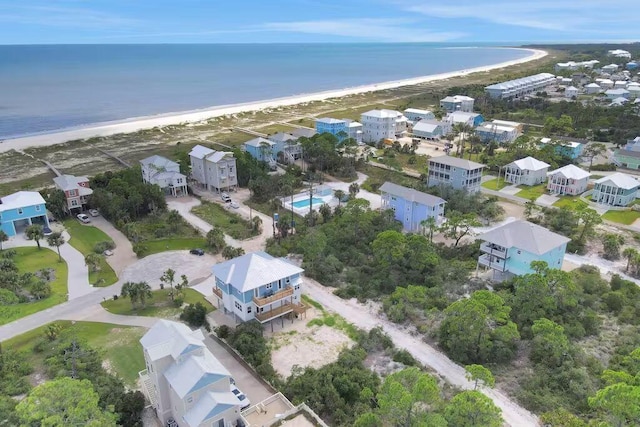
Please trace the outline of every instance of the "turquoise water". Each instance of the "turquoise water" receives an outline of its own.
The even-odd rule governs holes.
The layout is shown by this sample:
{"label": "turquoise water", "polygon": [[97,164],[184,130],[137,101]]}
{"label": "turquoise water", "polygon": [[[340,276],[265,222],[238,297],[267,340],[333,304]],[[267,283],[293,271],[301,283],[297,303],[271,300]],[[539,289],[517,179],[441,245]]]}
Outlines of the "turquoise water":
{"label": "turquoise water", "polygon": [[215,44],[121,45],[0,45],[0,139],[38,133],[44,133],[71,127],[158,114],[179,112],[215,106],[255,101],[377,83],[478,67],[526,57],[530,53],[516,49],[502,49],[488,45],[473,47],[450,44],[420,43],[400,43],[318,44]]}
{"label": "turquoise water", "polygon": [[[308,208],[309,206],[309,199],[304,199],[293,202],[292,205],[296,208]],[[312,198],[312,205],[320,204],[324,204],[324,200],[317,198]]]}

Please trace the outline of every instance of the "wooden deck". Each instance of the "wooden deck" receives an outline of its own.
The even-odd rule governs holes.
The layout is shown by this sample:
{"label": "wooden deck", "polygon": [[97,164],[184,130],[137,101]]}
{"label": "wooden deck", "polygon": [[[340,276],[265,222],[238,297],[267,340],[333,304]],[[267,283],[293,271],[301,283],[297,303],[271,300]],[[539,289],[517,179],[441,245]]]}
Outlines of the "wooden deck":
{"label": "wooden deck", "polygon": [[286,301],[284,304],[271,310],[265,311],[261,313],[256,313],[255,315],[256,319],[263,323],[268,321],[279,317],[294,311],[294,305]]}
{"label": "wooden deck", "polygon": [[294,291],[292,287],[290,287],[283,290],[277,292],[270,296],[260,298],[254,296],[253,301],[258,307],[264,306],[285,298],[292,296]]}
{"label": "wooden deck", "polygon": [[219,297],[221,300],[223,297],[223,295],[221,289],[216,287],[213,287],[213,293]]}

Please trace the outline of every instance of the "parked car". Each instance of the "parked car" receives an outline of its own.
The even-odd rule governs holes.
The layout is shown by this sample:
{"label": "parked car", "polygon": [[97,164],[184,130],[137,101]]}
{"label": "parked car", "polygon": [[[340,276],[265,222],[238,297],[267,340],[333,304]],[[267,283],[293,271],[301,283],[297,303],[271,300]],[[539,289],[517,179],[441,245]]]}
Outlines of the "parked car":
{"label": "parked car", "polygon": [[113,255],[113,251],[108,249],[103,252],[103,255],[107,256],[111,256]]}
{"label": "parked car", "polygon": [[229,204],[231,208],[236,209],[240,208],[239,207],[239,204],[237,202],[233,201],[232,200]]}
{"label": "parked car", "polygon": [[51,229],[50,228],[45,226],[44,228],[43,226],[43,232],[44,236],[48,236],[52,234],[53,233]]}
{"label": "parked car", "polygon": [[235,385],[231,385],[230,388],[234,395],[240,400],[241,404],[241,410],[244,410],[251,406],[250,400],[246,397],[246,395],[239,390]]}
{"label": "parked car", "polygon": [[89,212],[90,216],[95,217],[99,216],[100,215],[98,210],[96,209],[93,209],[89,210]]}
{"label": "parked car", "polygon": [[178,427],[178,423],[176,422],[174,418],[170,417],[167,421],[167,427]]}
{"label": "parked car", "polygon": [[89,217],[85,214],[78,214],[77,217],[77,219],[81,222],[86,224],[91,222]]}
{"label": "parked car", "polygon": [[226,203],[230,203],[232,199],[231,198],[226,192],[222,192],[224,193],[221,193],[221,199]]}
{"label": "parked car", "polygon": [[196,255],[199,256],[203,256],[205,253],[203,249],[197,248],[195,248],[190,250],[190,254]]}

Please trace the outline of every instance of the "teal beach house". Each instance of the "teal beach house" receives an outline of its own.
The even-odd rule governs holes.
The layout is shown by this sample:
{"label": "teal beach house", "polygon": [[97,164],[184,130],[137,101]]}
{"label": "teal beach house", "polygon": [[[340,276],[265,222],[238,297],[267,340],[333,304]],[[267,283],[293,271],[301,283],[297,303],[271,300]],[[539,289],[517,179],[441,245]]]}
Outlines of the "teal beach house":
{"label": "teal beach house", "polygon": [[0,228],[10,237],[22,232],[30,225],[35,224],[39,224],[45,227],[49,227],[49,223],[44,199],[38,192],[32,191],[20,191],[0,198]]}

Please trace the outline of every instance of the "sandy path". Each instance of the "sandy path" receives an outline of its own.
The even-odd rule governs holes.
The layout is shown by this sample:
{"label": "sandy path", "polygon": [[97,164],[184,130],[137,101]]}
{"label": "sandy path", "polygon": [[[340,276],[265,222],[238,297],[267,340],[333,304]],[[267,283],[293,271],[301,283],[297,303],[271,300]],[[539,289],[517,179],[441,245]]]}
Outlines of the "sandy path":
{"label": "sandy path", "polygon": [[524,58],[486,66],[445,73],[381,83],[293,96],[255,102],[220,106],[207,109],[136,118],[120,121],[107,122],[93,126],[71,129],[53,133],[5,140],[0,145],[0,152],[12,150],[23,150],[29,147],[54,145],[74,140],[125,133],[130,133],[145,129],[187,123],[199,122],[210,118],[299,104],[364,93],[420,84],[462,76],[520,64],[539,59],[547,55],[547,51],[531,49],[523,49],[531,52],[531,55]]}
{"label": "sandy path", "polygon": [[[443,354],[410,333],[403,330],[394,324],[369,311],[366,306],[359,304],[354,300],[343,300],[331,293],[332,289],[323,286],[309,278],[305,278],[305,292],[313,299],[322,304],[325,308],[338,313],[358,327],[368,330],[379,325],[390,336],[396,346],[407,350],[418,360],[438,372],[445,380],[454,385],[466,389],[473,389],[473,384],[465,379],[465,369],[456,364]],[[522,407],[498,390],[483,388],[482,392],[493,400],[496,405],[502,409],[502,416],[507,424],[514,427],[540,426],[536,416]]]}

